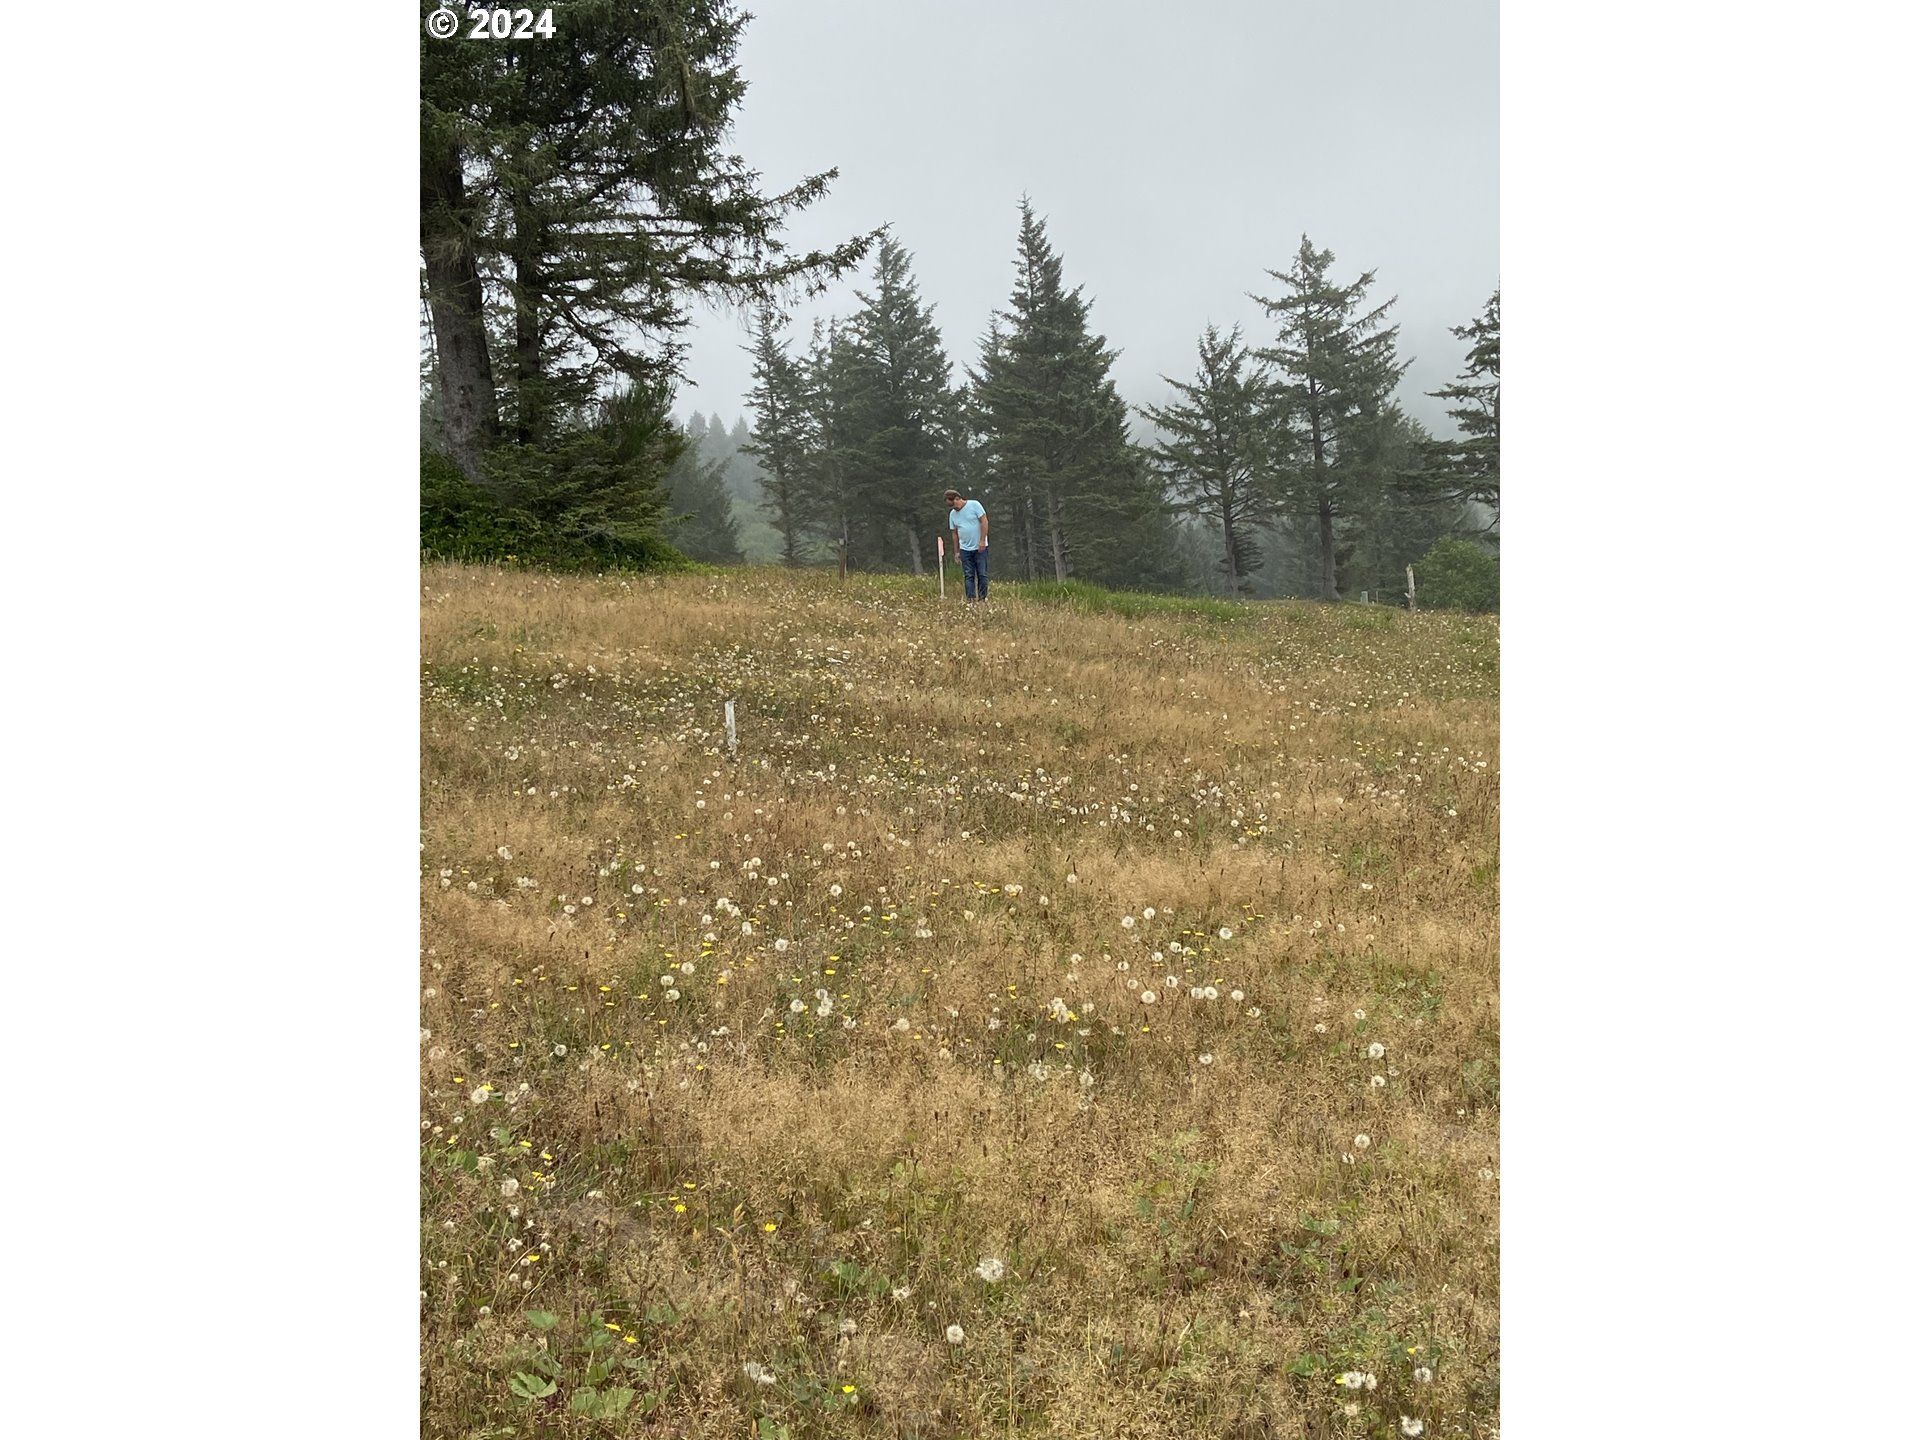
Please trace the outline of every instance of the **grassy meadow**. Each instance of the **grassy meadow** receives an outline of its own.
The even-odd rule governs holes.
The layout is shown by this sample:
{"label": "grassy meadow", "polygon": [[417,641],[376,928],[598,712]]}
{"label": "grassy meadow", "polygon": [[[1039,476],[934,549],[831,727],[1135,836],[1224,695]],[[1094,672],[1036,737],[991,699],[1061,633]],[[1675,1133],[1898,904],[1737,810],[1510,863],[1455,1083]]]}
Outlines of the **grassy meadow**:
{"label": "grassy meadow", "polygon": [[918,580],[759,570],[667,577],[571,577],[437,564],[422,570],[422,1427],[430,1437],[1494,1437],[1498,1426],[1498,621],[1370,607],[1167,601],[998,582],[984,610]]}

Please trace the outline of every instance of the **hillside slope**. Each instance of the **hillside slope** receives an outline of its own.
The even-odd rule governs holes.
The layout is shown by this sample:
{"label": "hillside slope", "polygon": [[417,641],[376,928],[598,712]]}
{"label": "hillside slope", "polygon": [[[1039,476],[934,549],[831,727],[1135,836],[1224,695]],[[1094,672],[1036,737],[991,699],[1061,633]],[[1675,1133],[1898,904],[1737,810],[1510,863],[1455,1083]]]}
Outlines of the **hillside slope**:
{"label": "hillside slope", "polygon": [[[501,569],[423,569],[423,1426],[428,1435],[591,1433],[585,1414],[620,1411],[609,1432],[700,1436],[1298,1436],[1497,1433],[1498,622],[1359,606],[1149,607],[1132,616],[1025,598],[1008,585],[984,613],[934,599],[930,582],[760,570],[665,578],[556,578]],[[724,734],[725,700],[736,702],[737,755]]]}

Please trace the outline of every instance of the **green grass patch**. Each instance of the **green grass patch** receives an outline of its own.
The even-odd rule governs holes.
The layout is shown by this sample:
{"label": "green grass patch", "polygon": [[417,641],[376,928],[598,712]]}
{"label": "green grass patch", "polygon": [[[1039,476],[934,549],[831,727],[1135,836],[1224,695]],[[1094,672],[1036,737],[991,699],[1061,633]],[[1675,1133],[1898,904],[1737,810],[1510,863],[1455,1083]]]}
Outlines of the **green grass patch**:
{"label": "green grass patch", "polygon": [[1252,605],[1209,597],[1164,595],[1104,589],[1081,581],[1008,583],[1003,586],[1014,597],[1062,607],[1081,614],[1114,614],[1133,619],[1167,616],[1184,617],[1193,616],[1230,623],[1247,621],[1260,612]]}

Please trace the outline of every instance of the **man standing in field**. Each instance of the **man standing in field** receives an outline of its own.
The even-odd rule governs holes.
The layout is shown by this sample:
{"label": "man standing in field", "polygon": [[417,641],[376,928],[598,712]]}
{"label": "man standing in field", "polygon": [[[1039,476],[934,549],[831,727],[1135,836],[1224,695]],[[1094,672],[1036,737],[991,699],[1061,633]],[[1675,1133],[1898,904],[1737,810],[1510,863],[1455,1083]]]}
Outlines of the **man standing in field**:
{"label": "man standing in field", "polygon": [[988,584],[988,519],[983,506],[976,500],[964,498],[958,491],[949,489],[944,494],[950,507],[949,526],[955,533],[957,553],[963,574],[965,599],[986,601]]}

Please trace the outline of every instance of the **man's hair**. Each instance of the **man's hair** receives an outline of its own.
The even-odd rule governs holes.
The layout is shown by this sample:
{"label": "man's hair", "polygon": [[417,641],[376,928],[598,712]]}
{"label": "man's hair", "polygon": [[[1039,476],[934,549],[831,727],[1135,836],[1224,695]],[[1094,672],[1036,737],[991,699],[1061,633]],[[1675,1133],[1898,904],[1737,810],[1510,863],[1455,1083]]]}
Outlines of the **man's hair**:
{"label": "man's hair", "polygon": [[944,498],[950,501],[956,499],[962,498],[959,491],[951,489],[945,491]]}

